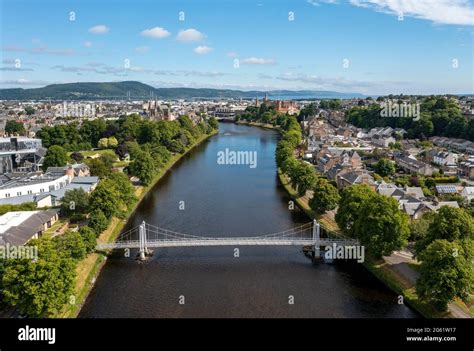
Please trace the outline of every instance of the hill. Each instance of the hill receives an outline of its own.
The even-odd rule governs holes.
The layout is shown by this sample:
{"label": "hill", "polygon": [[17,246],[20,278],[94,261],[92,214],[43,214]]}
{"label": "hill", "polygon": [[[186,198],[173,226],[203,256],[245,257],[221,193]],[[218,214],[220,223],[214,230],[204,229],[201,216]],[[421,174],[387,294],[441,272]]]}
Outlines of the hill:
{"label": "hill", "polygon": [[[204,99],[219,98],[237,98],[252,99],[258,96],[262,98],[266,92],[258,91],[245,91],[226,89],[190,88],[157,88],[135,81],[124,81],[122,82],[84,82],[60,84],[54,84],[39,88],[24,89],[20,88],[0,89],[0,100],[42,100],[46,99],[59,100],[85,100],[121,98],[126,99],[129,93],[131,99],[146,99],[153,95],[160,99],[187,99],[200,98]],[[316,91],[304,90],[298,91],[284,90],[268,91],[269,98],[280,99],[305,99],[328,98],[348,98],[353,97],[360,98],[364,98],[364,95],[356,93],[342,93],[330,91]]]}

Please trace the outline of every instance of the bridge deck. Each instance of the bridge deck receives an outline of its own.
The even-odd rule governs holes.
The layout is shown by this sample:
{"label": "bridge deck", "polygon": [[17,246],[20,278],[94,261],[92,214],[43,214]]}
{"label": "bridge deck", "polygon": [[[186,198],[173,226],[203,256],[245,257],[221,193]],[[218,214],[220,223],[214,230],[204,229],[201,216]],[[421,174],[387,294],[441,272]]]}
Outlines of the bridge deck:
{"label": "bridge deck", "polygon": [[[280,238],[276,239],[266,239],[238,238],[234,238],[207,238],[191,240],[190,239],[182,240],[146,240],[146,247],[150,248],[171,247],[187,247],[210,246],[305,246],[309,245],[328,246],[335,244],[339,246],[352,246],[359,245],[358,240],[342,239],[321,239],[317,241],[310,238],[308,239],[284,239]],[[97,244],[97,249],[139,248],[140,248],[140,240],[130,240],[128,241],[121,241],[110,243]]]}

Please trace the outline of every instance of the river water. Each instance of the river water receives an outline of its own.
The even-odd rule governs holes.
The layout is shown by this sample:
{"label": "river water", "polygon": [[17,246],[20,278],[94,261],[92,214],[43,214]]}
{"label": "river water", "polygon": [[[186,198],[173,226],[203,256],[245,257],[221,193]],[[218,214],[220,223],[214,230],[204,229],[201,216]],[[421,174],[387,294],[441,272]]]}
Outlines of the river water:
{"label": "river water", "polygon": [[[102,270],[79,316],[84,317],[339,317],[407,318],[420,316],[407,306],[398,304],[397,296],[377,280],[361,265],[354,262],[320,263],[315,265],[304,255],[300,247],[245,247],[239,247],[239,257],[235,257],[234,247],[205,247],[157,249],[147,263],[139,264],[132,254],[128,259],[119,249],[111,255]],[[274,154],[279,135],[276,131],[221,122],[219,133],[195,148],[180,160],[147,195],[130,219],[127,228],[133,227],[144,221],[174,231],[203,236],[247,236],[277,232],[308,223],[309,219],[298,209],[288,210],[288,196],[278,182]],[[221,165],[217,163],[217,153],[226,149],[233,151],[257,151],[257,167],[251,168],[247,165]]]}

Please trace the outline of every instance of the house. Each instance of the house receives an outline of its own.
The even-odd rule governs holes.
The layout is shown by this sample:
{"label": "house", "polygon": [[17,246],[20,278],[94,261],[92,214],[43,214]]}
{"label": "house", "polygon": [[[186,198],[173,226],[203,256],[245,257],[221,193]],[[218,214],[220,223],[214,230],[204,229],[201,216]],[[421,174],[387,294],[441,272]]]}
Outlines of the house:
{"label": "house", "polygon": [[463,177],[465,177],[471,180],[474,180],[474,156],[470,156],[467,160],[461,161],[459,164],[458,170],[458,174]]}
{"label": "house", "polygon": [[346,187],[357,184],[365,184],[375,190],[376,184],[373,178],[367,171],[361,170],[356,170],[352,171],[344,172],[339,172],[336,177],[336,181],[339,189],[343,189]]}
{"label": "house", "polygon": [[467,186],[462,190],[461,194],[466,200],[469,203],[474,200],[474,186]]}
{"label": "house", "polygon": [[458,193],[458,190],[456,185],[454,184],[437,184],[436,186],[436,190],[438,194],[454,194]]}
{"label": "house", "polygon": [[90,175],[90,171],[88,166],[86,164],[82,163],[80,164],[74,164],[68,165],[61,167],[48,167],[45,173],[50,174],[67,174],[71,176],[78,177],[86,177]]}
{"label": "house", "polygon": [[433,156],[433,160],[432,162],[440,166],[443,166],[456,165],[458,161],[459,155],[457,154],[445,151],[439,151]]}
{"label": "house", "polygon": [[418,160],[412,156],[396,156],[395,161],[398,166],[406,171],[413,173],[421,174],[427,176],[431,176],[435,169],[429,165],[423,162]]}
{"label": "house", "polygon": [[426,212],[432,211],[436,212],[443,206],[448,206],[456,208],[460,208],[456,201],[431,202],[426,200],[420,187],[408,187],[402,188],[395,185],[383,182],[378,185],[376,190],[379,194],[393,198],[397,200],[399,204],[399,208],[413,219],[417,219],[422,216]]}
{"label": "house", "polygon": [[[36,203],[38,208],[59,206],[62,198],[67,191],[79,188],[81,188],[87,193],[93,192],[100,179],[96,176],[78,177],[69,178],[69,175],[59,176],[47,175],[52,179],[46,178],[31,178],[21,178],[19,182],[7,182],[4,190],[0,184],[0,205],[7,204],[19,204],[27,202],[32,202]],[[14,195],[16,191],[16,197]]]}
{"label": "house", "polygon": [[46,211],[14,211],[6,213],[0,217],[0,245],[4,246],[6,244],[18,246],[26,244],[29,241],[41,237],[45,231],[53,225],[58,219],[58,210],[48,210]]}
{"label": "house", "polygon": [[389,145],[395,143],[396,141],[396,139],[391,136],[387,136],[375,134],[371,139],[371,143],[377,146],[382,147],[389,147]]}

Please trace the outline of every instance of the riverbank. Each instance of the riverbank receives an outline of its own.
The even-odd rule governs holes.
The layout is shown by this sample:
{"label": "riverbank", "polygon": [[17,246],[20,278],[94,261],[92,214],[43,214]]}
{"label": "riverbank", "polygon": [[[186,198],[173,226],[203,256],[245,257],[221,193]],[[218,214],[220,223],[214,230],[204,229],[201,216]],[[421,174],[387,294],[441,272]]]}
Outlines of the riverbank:
{"label": "riverbank", "polygon": [[[403,301],[422,315],[427,318],[450,318],[454,316],[449,312],[440,312],[435,307],[428,303],[421,301],[416,293],[415,284],[416,282],[404,276],[395,270],[385,259],[377,260],[367,256],[363,265],[369,271],[379,280],[396,293],[403,296]],[[311,209],[308,203],[306,196],[300,197],[295,189],[291,186],[289,178],[278,169],[279,179],[285,190],[302,211],[311,219],[316,218],[323,228],[327,229],[342,236],[336,222],[324,215],[316,215]]]}
{"label": "riverbank", "polygon": [[269,129],[273,129],[276,130],[281,131],[281,127],[277,127],[271,124],[262,123],[258,122],[254,122],[244,121],[238,120],[240,121],[234,121],[234,123],[241,125],[245,125],[252,126]]}
{"label": "riverbank", "polygon": [[[91,254],[79,263],[76,269],[77,275],[76,279],[75,296],[70,300],[71,304],[66,306],[59,312],[51,317],[56,318],[75,318],[79,313],[86,299],[94,285],[95,281],[107,259],[108,251],[100,251]],[[200,137],[192,147],[186,149],[185,153],[173,155],[166,164],[157,174],[149,186],[136,186],[135,193],[137,200],[133,207],[129,212],[126,219],[121,219],[114,217],[106,230],[102,232],[98,239],[98,243],[105,243],[114,241],[127,223],[129,218],[135,211],[149,190],[153,188],[159,181],[180,159],[197,146],[209,138],[217,134],[219,130],[215,130],[211,133]]]}

